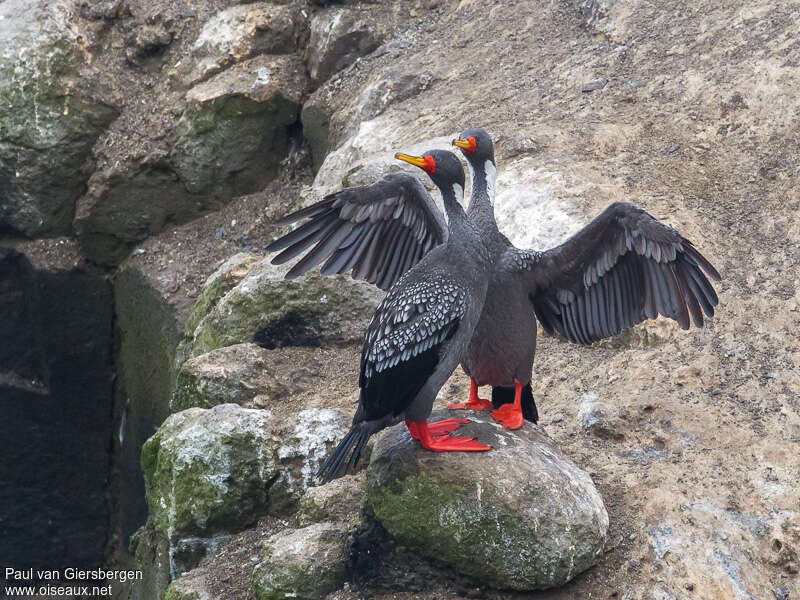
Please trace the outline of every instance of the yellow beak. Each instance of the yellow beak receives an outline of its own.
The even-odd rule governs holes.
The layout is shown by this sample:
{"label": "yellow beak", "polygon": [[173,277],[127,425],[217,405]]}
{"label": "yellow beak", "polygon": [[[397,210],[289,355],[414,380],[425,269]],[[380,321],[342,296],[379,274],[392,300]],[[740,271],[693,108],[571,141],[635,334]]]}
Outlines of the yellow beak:
{"label": "yellow beak", "polygon": [[396,153],[395,158],[411,164],[420,168],[424,168],[427,162],[421,157],[414,156],[401,153]]}

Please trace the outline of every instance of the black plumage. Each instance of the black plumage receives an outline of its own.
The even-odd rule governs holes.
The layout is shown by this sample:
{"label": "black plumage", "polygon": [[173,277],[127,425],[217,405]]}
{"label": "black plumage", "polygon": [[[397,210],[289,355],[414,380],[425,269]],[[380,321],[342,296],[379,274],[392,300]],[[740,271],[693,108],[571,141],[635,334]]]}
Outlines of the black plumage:
{"label": "black plumage", "polygon": [[[427,421],[437,392],[458,364],[479,316],[486,293],[489,265],[487,252],[476,229],[468,220],[459,202],[463,196],[464,174],[456,155],[445,151],[432,151],[424,157],[397,156],[426,169],[439,189],[450,221],[450,230],[445,242],[425,255],[417,249],[412,252],[421,261],[402,274],[378,306],[368,326],[362,351],[359,381],[359,405],[350,431],[321,466],[317,476],[323,481],[331,479],[342,469],[347,471],[355,467],[369,436],[387,426],[405,419],[411,433],[426,448],[437,451],[490,449],[472,440],[445,435],[433,438],[434,433],[446,434],[459,426],[464,420],[452,419],[428,425]],[[408,248],[419,239],[420,218],[395,207],[394,211],[404,226],[389,238],[400,251],[399,258],[371,238],[363,248],[370,273],[381,281],[389,281],[409,260]],[[378,222],[390,209],[367,204],[357,209],[347,207],[345,214],[365,215],[372,209]],[[376,231],[392,225],[384,220]]]}
{"label": "black plumage", "polygon": [[326,275],[351,272],[354,278],[364,279],[386,290],[430,250],[446,240],[448,231],[442,214],[418,179],[409,173],[402,172],[390,174],[370,185],[347,188],[341,191],[327,196],[317,203],[288,215],[275,224],[286,225],[305,219],[309,220],[267,246],[267,252],[283,251],[272,260],[273,264],[283,264],[307,252],[287,273],[286,278],[297,277],[324,261],[321,272]]}

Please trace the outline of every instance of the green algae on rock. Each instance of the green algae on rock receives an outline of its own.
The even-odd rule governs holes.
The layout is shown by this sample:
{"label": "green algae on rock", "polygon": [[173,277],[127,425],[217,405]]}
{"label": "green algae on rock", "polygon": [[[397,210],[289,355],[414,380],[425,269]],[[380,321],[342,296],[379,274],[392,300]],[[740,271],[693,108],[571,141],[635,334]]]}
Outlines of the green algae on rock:
{"label": "green algae on rock", "polygon": [[318,600],[342,586],[346,580],[347,544],[347,532],[334,523],[316,523],[298,530],[285,530],[274,535],[265,543],[260,563],[255,567],[252,580],[252,590],[257,600],[282,600],[286,598],[296,598],[302,600]]}
{"label": "green algae on rock", "polygon": [[244,343],[217,349],[184,362],[179,371],[175,391],[170,402],[170,407],[173,412],[193,407],[209,408],[216,405],[232,403],[249,408],[268,408],[263,405],[254,405],[253,401],[257,398],[262,402],[269,398],[281,398],[287,396],[288,388],[283,384],[281,375],[270,368],[269,351],[264,349],[253,343]]}
{"label": "green algae on rock", "polygon": [[266,348],[290,345],[297,346],[315,346],[323,343],[334,344],[359,343],[363,338],[363,331],[382,294],[374,286],[342,276],[324,277],[313,271],[297,279],[287,280],[283,278],[291,265],[272,266],[267,258],[252,267],[245,277],[219,301],[197,326],[192,340],[190,355],[196,356],[224,346],[253,341]]}
{"label": "green algae on rock", "polygon": [[240,281],[262,257],[249,253],[237,253],[229,258],[209,276],[203,285],[199,295],[196,300],[187,319],[185,327],[185,335],[191,339],[197,326],[202,319],[216,304],[222,297]]}
{"label": "green algae on rock", "polygon": [[142,448],[142,462],[149,513],[147,527],[158,538],[167,540],[169,551],[169,571],[172,578],[197,565],[202,558],[213,554],[232,533],[243,530],[264,514],[283,514],[293,509],[313,478],[314,473],[335,442],[346,432],[348,420],[341,411],[334,409],[310,409],[301,411],[286,419],[275,418],[270,411],[246,409],[234,404],[221,404],[210,409],[192,408],[171,415]]}
{"label": "green algae on rock", "polygon": [[266,411],[249,410],[228,404],[209,410],[195,408],[171,415],[142,449],[142,470],[144,475],[149,512],[148,522],[157,534],[168,541],[170,569],[172,577],[191,567],[222,541],[221,537],[244,528],[266,511],[269,489],[279,469],[274,452],[269,452],[270,416]]}
{"label": "green algae on rock", "polygon": [[608,517],[601,498],[588,475],[572,463],[539,428],[527,423],[523,429],[511,432],[492,422],[490,416],[470,415],[475,422],[458,430],[494,447],[487,453],[434,453],[423,451],[402,426],[393,427],[376,443],[367,473],[367,501],[388,532],[409,547],[436,558],[481,583],[497,587],[521,590],[545,589],[563,584],[594,564],[603,547],[608,526]]}

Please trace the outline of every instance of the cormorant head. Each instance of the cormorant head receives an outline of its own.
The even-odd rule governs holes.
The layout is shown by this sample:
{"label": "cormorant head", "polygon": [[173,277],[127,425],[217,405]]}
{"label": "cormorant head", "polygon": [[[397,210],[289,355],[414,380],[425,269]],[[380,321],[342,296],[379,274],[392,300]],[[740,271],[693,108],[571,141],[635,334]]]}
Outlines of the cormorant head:
{"label": "cormorant head", "polygon": [[[422,169],[428,174],[435,185],[442,190],[451,189],[455,186],[459,186],[462,195],[465,183],[465,178],[462,164],[455,154],[447,150],[431,150],[418,157],[400,153],[395,154],[395,158],[416,166]],[[456,193],[457,200],[461,201],[461,195]]]}
{"label": "cormorant head", "polygon": [[489,160],[494,164],[494,153],[492,140],[488,133],[482,129],[467,129],[460,133],[458,137],[452,141],[452,144],[460,148],[462,152],[470,163],[475,164],[484,165],[485,161]]}

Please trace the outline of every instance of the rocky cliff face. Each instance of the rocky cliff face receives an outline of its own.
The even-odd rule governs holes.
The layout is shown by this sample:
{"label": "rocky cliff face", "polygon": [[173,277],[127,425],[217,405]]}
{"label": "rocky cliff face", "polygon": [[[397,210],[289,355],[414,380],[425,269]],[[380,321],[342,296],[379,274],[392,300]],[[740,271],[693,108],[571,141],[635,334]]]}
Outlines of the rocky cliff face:
{"label": "rocky cliff face", "polygon": [[[326,597],[533,597],[528,590],[572,581],[547,592],[547,598],[789,598],[797,596],[800,543],[798,359],[797,195],[798,12],[785,3],[697,2],[690,7],[630,0],[529,3],[418,0],[413,2],[194,2],[38,0],[26,13],[15,0],[0,0],[0,234],[6,247],[0,300],[3,343],[0,347],[0,387],[29,398],[55,394],[53,356],[47,342],[51,274],[69,273],[56,325],[97,359],[111,353],[109,275],[117,337],[113,410],[108,367],[71,366],[64,390],[82,381],[94,391],[68,403],[93,424],[80,464],[113,458],[108,506],[101,507],[103,468],[82,484],[90,493],[74,505],[96,517],[110,511],[110,526],[92,522],[85,561],[97,561],[104,543],[108,562],[144,567],[147,581],[118,591],[139,598]],[[613,200],[633,200],[692,239],[723,272],[719,315],[703,331],[680,332],[672,322],[657,320],[587,349],[541,338],[533,383],[544,430],[525,431],[532,448],[551,446],[578,483],[585,524],[570,556],[589,570],[579,575],[543,551],[540,571],[502,570],[459,547],[457,519],[474,514],[486,536],[469,543],[491,557],[527,553],[535,506],[521,481],[498,530],[525,534],[498,543],[482,503],[493,479],[461,490],[422,455],[409,454],[399,429],[376,441],[369,472],[311,489],[308,474],[349,420],[357,390],[359,336],[379,294],[347,279],[308,278],[289,284],[261,257],[277,215],[341,186],[365,183],[397,167],[391,154],[448,145],[455,132],[482,125],[498,140],[498,223],[519,246],[542,248],[558,243]],[[52,456],[75,443],[77,425],[38,422]],[[416,493],[439,511],[417,515],[425,530],[396,518],[398,502],[409,513]],[[443,390],[443,400],[466,395],[464,376],[457,372]],[[40,413],[2,409],[20,432]],[[30,488],[52,515],[42,478]],[[94,319],[88,339],[66,325]],[[14,511],[11,526],[21,533],[25,515]],[[40,246],[58,259],[36,262]],[[546,523],[561,523],[558,502]],[[387,472],[389,464],[415,467]],[[186,488],[206,490],[192,499]]]}

